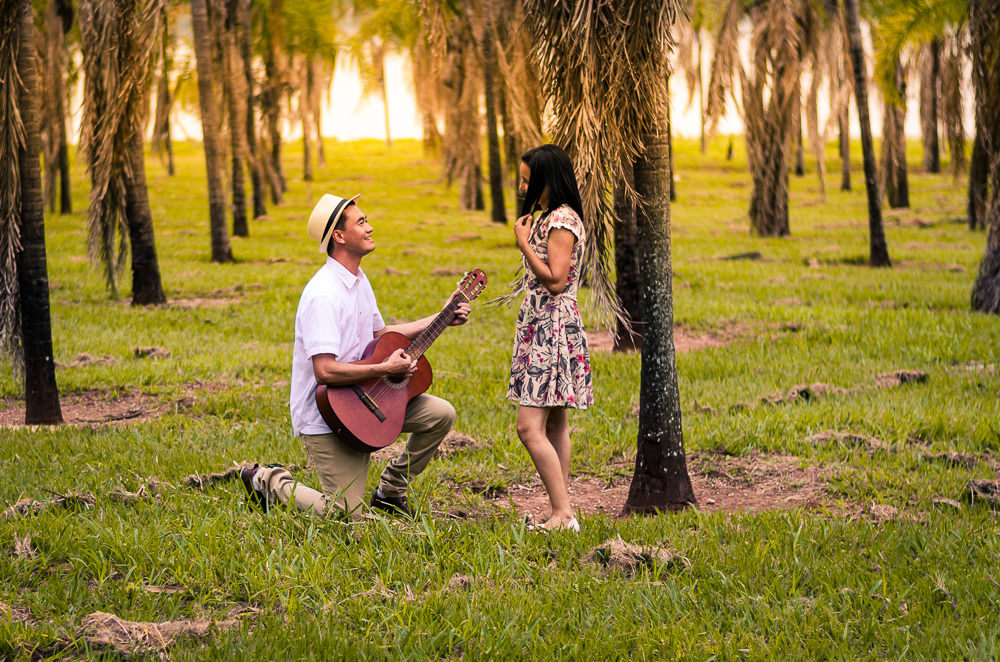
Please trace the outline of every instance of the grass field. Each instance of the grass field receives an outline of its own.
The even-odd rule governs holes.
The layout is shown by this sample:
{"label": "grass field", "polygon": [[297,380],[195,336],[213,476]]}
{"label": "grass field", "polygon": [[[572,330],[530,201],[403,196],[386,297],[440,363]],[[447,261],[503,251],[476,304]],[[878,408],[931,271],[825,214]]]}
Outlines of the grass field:
{"label": "grass field", "polygon": [[[129,273],[114,300],[85,254],[86,173],[75,163],[74,214],[46,218],[57,380],[67,409],[97,416],[89,423],[51,428],[0,427],[0,510],[32,498],[39,512],[0,515],[0,660],[166,654],[177,659],[483,659],[997,659],[1000,655],[1000,542],[996,510],[964,498],[968,480],[997,478],[1000,465],[1000,318],[969,312],[969,294],[986,238],[964,225],[965,182],[918,172],[919,148],[911,144],[911,209],[884,212],[893,269],[868,269],[866,203],[858,153],[854,153],[853,192],[840,193],[834,171],[822,196],[812,162],[805,178],[791,177],[791,237],[758,239],[746,231],[750,181],[739,139],[731,162],[720,137],[702,157],[693,142],[677,141],[678,199],[672,209],[675,321],[686,333],[717,339],[711,346],[677,355],[686,445],[701,507],[676,514],[619,520],[614,502],[600,510],[581,507],[582,533],[528,533],[512,504],[538,490],[531,462],[514,435],[514,408],[504,401],[515,310],[475,307],[469,325],[445,332],[428,354],[436,372],[432,392],[452,400],[460,415],[455,429],[467,436],[416,480],[412,493],[424,516],[413,522],[376,518],[346,523],[279,510],[264,516],[247,510],[238,480],[195,489],[184,480],[252,461],[292,464],[299,479],[318,487],[301,442],[291,436],[287,400],[295,306],[302,287],[323,260],[304,233],[308,212],[321,193],[360,194],[379,248],[364,261],[386,321],[414,319],[436,311],[465,269],[480,266],[492,279],[484,299],[502,292],[519,261],[510,228],[489,223],[488,212],[461,212],[437,165],[414,141],[326,143],[327,162],[312,184],[301,182],[301,154],[290,146],[285,163],[290,185],[285,205],[252,223],[250,238],[233,238],[234,265],[209,262],[208,205],[200,146],[179,145],[176,177],[151,157],[147,171],[162,275],[170,304],[145,310],[128,305]],[[572,416],[575,485],[606,485],[611,496],[624,494],[635,452],[640,356],[594,352],[595,407]],[[790,493],[801,474],[820,486],[803,503],[762,497],[755,476],[780,458]],[[10,421],[19,406],[19,384],[7,364],[0,375],[0,405]],[[921,371],[927,380],[891,388],[874,387],[875,376],[897,370]],[[617,538],[645,549],[633,564],[596,549]],[[813,384],[810,398],[766,398]],[[369,489],[385,464],[380,456],[370,470]],[[99,620],[98,611],[144,626]],[[118,402],[115,423],[99,408]],[[760,260],[718,259],[758,251]],[[139,348],[159,348],[155,356],[137,357]],[[59,495],[81,498],[44,507]],[[839,170],[832,145],[827,167]]]}

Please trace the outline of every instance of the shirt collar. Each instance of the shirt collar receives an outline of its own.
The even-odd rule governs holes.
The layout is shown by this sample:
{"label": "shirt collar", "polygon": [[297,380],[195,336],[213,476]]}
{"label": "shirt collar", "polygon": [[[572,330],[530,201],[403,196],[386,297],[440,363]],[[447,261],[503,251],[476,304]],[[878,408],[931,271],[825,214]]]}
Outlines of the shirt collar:
{"label": "shirt collar", "polygon": [[353,289],[354,286],[367,279],[362,269],[359,267],[357,275],[353,274],[345,267],[333,258],[328,256],[326,262],[325,267],[331,270],[332,273],[344,284],[347,289]]}

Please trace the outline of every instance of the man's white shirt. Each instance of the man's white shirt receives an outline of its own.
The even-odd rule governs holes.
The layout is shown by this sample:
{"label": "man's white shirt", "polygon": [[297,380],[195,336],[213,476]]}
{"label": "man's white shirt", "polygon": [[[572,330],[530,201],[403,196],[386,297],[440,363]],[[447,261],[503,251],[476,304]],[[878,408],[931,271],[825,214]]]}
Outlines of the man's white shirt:
{"label": "man's white shirt", "polygon": [[360,359],[375,333],[384,328],[385,324],[378,310],[375,296],[367,277],[359,267],[357,276],[331,257],[326,262],[309,281],[303,290],[296,313],[290,397],[289,403],[294,434],[325,434],[331,431],[320,415],[315,399],[315,391],[318,384],[313,371],[312,357],[318,354],[333,354],[337,361],[348,363]]}

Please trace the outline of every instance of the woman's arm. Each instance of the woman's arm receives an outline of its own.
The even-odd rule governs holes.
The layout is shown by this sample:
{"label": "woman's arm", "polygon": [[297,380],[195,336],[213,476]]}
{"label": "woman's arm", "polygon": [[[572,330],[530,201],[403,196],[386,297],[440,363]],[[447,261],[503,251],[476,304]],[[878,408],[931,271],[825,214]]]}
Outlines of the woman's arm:
{"label": "woman's arm", "polygon": [[556,227],[550,230],[548,237],[548,261],[543,261],[529,244],[531,215],[524,215],[515,222],[515,232],[518,246],[535,275],[546,289],[554,295],[561,294],[567,286],[572,252],[577,237],[568,229]]}

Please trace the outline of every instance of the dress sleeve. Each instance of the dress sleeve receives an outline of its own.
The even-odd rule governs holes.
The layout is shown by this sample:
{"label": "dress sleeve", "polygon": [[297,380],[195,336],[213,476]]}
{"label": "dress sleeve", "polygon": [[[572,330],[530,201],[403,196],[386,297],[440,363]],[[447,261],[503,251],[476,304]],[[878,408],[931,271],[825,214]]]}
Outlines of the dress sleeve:
{"label": "dress sleeve", "polygon": [[573,233],[578,242],[583,242],[585,237],[585,231],[581,220],[573,209],[566,205],[563,205],[551,213],[547,219],[548,225],[546,229],[546,234],[555,228],[561,228],[566,229]]}

